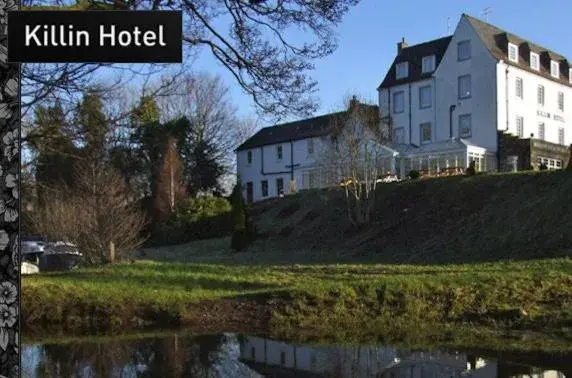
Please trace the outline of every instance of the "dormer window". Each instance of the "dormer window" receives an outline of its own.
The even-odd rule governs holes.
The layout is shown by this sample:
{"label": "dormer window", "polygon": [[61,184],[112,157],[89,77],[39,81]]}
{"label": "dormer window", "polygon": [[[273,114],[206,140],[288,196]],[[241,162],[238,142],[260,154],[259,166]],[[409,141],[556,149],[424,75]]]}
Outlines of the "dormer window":
{"label": "dormer window", "polygon": [[509,43],[508,46],[508,56],[510,61],[518,63],[518,46],[515,45],[511,43]]}
{"label": "dormer window", "polygon": [[423,57],[422,62],[422,73],[426,73],[433,72],[435,69],[435,55],[429,55],[431,56],[427,56]]}
{"label": "dormer window", "polygon": [[539,54],[532,52],[530,54],[530,67],[535,70],[539,70],[540,68],[540,59]]}
{"label": "dormer window", "polygon": [[404,78],[408,76],[408,62],[401,62],[396,65],[396,79],[399,79]]}
{"label": "dormer window", "polygon": [[551,61],[551,71],[550,69],[551,76],[556,77],[554,78],[559,78],[559,63],[555,61]]}
{"label": "dormer window", "polygon": [[569,68],[569,83],[572,84],[572,68]]}

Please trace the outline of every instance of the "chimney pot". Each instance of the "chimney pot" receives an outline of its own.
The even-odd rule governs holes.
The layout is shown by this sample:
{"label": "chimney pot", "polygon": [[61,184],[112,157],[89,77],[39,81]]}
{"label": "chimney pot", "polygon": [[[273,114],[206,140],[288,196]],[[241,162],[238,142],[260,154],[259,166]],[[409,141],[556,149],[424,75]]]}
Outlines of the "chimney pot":
{"label": "chimney pot", "polygon": [[408,47],[408,45],[405,38],[406,37],[402,37],[402,38],[401,42],[397,43],[397,49],[398,55],[404,48]]}

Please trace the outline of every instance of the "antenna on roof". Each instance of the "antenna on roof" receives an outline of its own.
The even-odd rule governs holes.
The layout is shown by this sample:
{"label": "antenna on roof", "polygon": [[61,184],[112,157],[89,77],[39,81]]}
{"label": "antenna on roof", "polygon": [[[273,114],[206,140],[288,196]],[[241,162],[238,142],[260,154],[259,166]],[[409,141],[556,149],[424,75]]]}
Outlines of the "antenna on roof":
{"label": "antenna on roof", "polygon": [[492,12],[492,11],[491,7],[487,7],[483,9],[482,13],[484,20],[488,22],[488,17]]}
{"label": "antenna on roof", "polygon": [[450,25],[451,17],[447,17],[447,35],[451,34],[450,33],[451,23]]}

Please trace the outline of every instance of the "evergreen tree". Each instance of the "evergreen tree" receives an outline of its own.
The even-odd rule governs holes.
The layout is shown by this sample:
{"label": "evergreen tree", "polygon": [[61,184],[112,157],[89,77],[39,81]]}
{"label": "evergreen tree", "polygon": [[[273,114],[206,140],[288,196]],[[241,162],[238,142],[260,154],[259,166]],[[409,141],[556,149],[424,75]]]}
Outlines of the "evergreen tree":
{"label": "evergreen tree", "polygon": [[242,186],[240,180],[238,180],[231,195],[231,203],[232,207],[231,214],[231,219],[233,230],[231,241],[231,248],[237,251],[245,249],[249,243],[250,236],[247,227],[247,221],[246,210],[242,193]]}
{"label": "evergreen tree", "polygon": [[87,92],[84,96],[83,100],[76,113],[76,122],[79,129],[79,134],[83,143],[82,153],[83,157],[89,160],[101,161],[105,159],[106,155],[106,137],[109,130],[109,124],[106,116],[103,110],[103,104],[98,94]]}

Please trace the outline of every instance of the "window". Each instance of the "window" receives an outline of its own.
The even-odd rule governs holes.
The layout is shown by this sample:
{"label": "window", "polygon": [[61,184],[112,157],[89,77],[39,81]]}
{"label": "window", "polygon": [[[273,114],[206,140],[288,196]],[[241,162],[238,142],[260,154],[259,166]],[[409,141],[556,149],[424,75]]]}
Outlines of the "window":
{"label": "window", "polygon": [[558,108],[560,111],[564,111],[564,93],[562,92],[558,92]]}
{"label": "window", "polygon": [[256,359],[255,348],[256,347],[251,347],[251,359],[254,360]]}
{"label": "window", "polygon": [[420,140],[422,144],[431,142],[432,137],[431,128],[431,123],[422,123],[420,126]]}
{"label": "window", "polygon": [[263,180],[262,182],[261,180],[261,187],[262,197],[267,197],[268,195],[268,182],[267,180]]}
{"label": "window", "polygon": [[314,170],[309,172],[309,187],[312,188],[317,188],[319,187],[318,183],[319,185],[318,177],[319,179],[318,172]]}
{"label": "window", "polygon": [[396,143],[404,143],[404,128],[400,127],[401,128],[394,128],[393,131],[393,141]]}
{"label": "window", "polygon": [[278,145],[276,148],[277,158],[278,160],[282,160],[283,156],[283,149],[282,145]]}
{"label": "window", "polygon": [[285,365],[286,361],[286,356],[285,352],[282,351],[280,354],[280,360],[281,365]]}
{"label": "window", "polygon": [[277,178],[276,180],[276,184],[277,196],[280,196],[284,194],[284,182],[283,178]]}
{"label": "window", "polygon": [[401,91],[393,94],[393,112],[396,113],[400,113],[404,112],[404,93],[405,92]]}
{"label": "window", "polygon": [[540,70],[540,61],[539,54],[532,52],[530,54],[530,67],[535,70]]}
{"label": "window", "polygon": [[472,134],[471,115],[472,114],[462,114],[464,115],[459,115],[459,137],[462,138],[470,138]]}
{"label": "window", "polygon": [[559,144],[564,145],[565,145],[565,132],[564,128],[560,127],[558,131],[558,136]]}
{"label": "window", "polygon": [[401,62],[397,64],[396,65],[396,79],[399,79],[404,78],[408,76],[408,62]]}
{"label": "window", "polygon": [[471,76],[469,75],[463,75],[465,76],[460,76],[458,79],[458,98],[461,99],[470,98],[471,96]]}
{"label": "window", "polygon": [[572,68],[569,68],[569,83],[571,83],[572,85]]}
{"label": "window", "polygon": [[432,56],[427,56],[423,57],[422,62],[422,73],[426,73],[433,72],[435,69],[435,55],[430,55]]}
{"label": "window", "polygon": [[539,84],[537,94],[537,98],[538,104],[543,106],[544,105],[545,95],[544,86],[540,85]]}
{"label": "window", "polygon": [[313,154],[314,152],[314,139],[308,139],[307,144],[307,148],[308,154]]}
{"label": "window", "polygon": [[252,151],[248,151],[247,154],[247,164],[251,164],[252,162]]}
{"label": "window", "polygon": [[508,46],[508,56],[510,61],[514,62],[518,62],[518,46],[515,45],[511,43],[509,43]]}
{"label": "window", "polygon": [[458,61],[462,61],[470,59],[471,55],[470,46],[470,42],[471,41],[467,40],[466,41],[462,41],[458,43],[457,47]]}
{"label": "window", "polygon": [[551,61],[551,68],[550,73],[551,71],[551,76],[556,77],[554,78],[559,78],[559,63],[555,61]]}
{"label": "window", "polygon": [[548,158],[542,157],[538,157],[537,160],[538,166],[543,165],[544,165],[549,169],[561,169],[562,167],[562,160]]}
{"label": "window", "polygon": [[524,131],[523,127],[524,125],[524,121],[522,116],[517,116],[516,119],[516,125],[517,133],[518,137],[522,138],[524,135]]}
{"label": "window", "polygon": [[545,126],[544,122],[540,122],[538,126],[538,139],[543,140],[545,140]]}
{"label": "window", "polygon": [[432,104],[431,87],[432,86],[425,86],[419,88],[419,107],[422,108],[430,108]]}
{"label": "window", "polygon": [[515,81],[515,89],[516,97],[523,99],[523,79],[519,77],[517,77]]}

